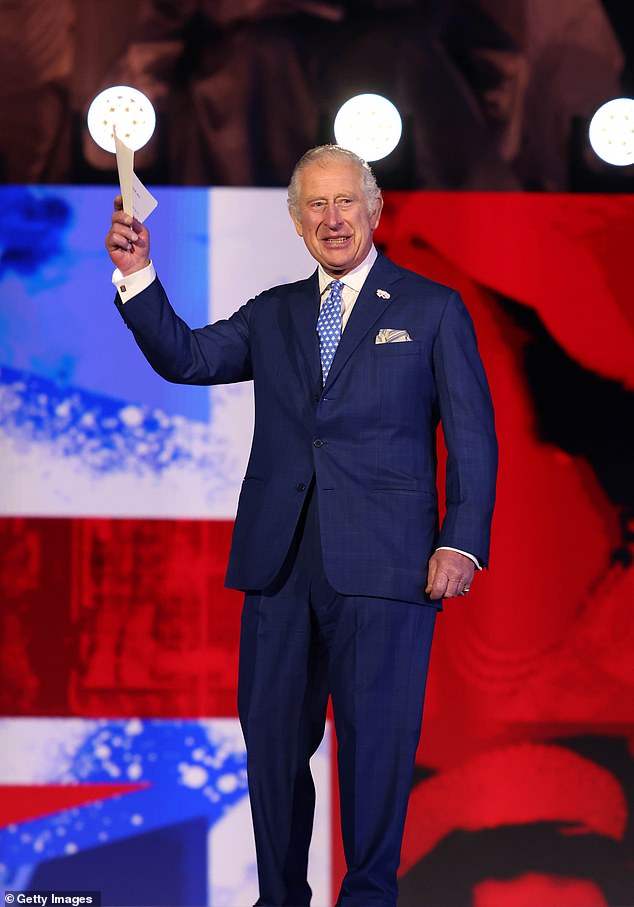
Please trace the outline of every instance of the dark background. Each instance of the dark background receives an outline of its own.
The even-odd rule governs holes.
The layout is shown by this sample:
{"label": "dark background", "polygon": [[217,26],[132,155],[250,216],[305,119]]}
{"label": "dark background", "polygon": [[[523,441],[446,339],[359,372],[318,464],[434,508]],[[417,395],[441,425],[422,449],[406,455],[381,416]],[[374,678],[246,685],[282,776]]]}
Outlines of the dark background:
{"label": "dark background", "polygon": [[359,91],[383,92],[400,108],[405,125],[400,148],[375,167],[384,188],[564,191],[631,191],[633,169],[608,167],[597,160],[586,144],[588,119],[600,104],[614,96],[633,93],[631,7],[627,0],[369,0],[145,0],[139,3],[26,0],[2,3],[0,82],[0,179],[6,182],[111,182],[114,158],[96,148],[85,132],[85,112],[96,92],[111,84],[129,84],[148,92],[158,109],[159,127],[148,147],[137,156],[137,168],[146,182],[193,185],[286,185],[295,159],[310,145],[332,139],[331,122],[341,102]]}

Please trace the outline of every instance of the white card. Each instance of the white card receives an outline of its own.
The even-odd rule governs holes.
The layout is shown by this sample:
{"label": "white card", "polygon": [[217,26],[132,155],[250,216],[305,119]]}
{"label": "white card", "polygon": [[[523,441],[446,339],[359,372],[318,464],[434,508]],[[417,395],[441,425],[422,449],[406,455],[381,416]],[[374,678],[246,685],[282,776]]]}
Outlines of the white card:
{"label": "white card", "polygon": [[158,203],[133,171],[134,152],[118,138],[115,127],[113,128],[116,150],[116,157],[119,181],[123,202],[124,213],[130,214],[142,223],[156,207]]}
{"label": "white card", "polygon": [[157,206],[158,202],[140,180],[133,171],[132,178],[132,201],[133,215],[141,224],[148,217]]}

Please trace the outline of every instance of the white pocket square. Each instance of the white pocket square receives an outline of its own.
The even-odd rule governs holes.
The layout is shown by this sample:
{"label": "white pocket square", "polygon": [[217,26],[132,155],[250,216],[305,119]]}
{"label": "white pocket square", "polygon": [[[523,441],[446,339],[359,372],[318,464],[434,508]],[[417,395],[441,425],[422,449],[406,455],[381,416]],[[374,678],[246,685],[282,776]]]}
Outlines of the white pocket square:
{"label": "white pocket square", "polygon": [[380,329],[375,339],[375,343],[387,343],[411,341],[411,338],[406,330],[402,329]]}

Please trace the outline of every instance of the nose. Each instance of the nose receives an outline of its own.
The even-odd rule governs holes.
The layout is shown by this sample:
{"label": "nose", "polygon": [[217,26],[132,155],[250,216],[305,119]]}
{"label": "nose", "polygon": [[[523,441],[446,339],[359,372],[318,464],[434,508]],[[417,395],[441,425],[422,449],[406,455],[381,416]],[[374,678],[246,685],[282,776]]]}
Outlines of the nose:
{"label": "nose", "polygon": [[325,212],[325,216],[324,220],[329,228],[335,230],[341,225],[342,221],[341,213],[336,203],[334,201],[329,203]]}

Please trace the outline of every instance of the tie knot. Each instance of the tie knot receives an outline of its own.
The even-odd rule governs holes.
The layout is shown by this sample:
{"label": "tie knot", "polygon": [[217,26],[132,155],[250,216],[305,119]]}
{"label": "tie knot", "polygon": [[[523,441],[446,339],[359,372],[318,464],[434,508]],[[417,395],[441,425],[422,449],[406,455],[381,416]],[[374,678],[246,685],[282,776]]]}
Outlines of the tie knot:
{"label": "tie knot", "polygon": [[344,285],[342,281],[335,279],[330,285],[330,291],[329,295],[333,296],[340,295]]}

